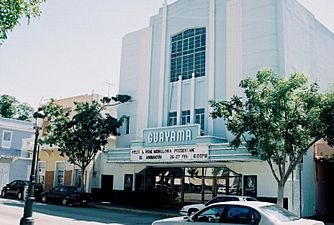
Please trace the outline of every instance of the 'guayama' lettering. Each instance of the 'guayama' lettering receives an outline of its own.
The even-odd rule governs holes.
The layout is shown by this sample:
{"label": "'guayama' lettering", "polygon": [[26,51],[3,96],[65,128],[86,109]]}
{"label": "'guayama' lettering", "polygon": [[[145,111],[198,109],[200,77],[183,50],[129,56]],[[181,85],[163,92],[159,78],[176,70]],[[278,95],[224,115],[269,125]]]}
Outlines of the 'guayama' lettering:
{"label": "'guayama' lettering", "polygon": [[170,131],[166,131],[152,132],[148,133],[147,140],[148,143],[155,143],[174,142],[179,142],[190,141],[192,138],[192,134],[190,129],[183,129],[185,130],[181,130],[173,131],[175,130]]}

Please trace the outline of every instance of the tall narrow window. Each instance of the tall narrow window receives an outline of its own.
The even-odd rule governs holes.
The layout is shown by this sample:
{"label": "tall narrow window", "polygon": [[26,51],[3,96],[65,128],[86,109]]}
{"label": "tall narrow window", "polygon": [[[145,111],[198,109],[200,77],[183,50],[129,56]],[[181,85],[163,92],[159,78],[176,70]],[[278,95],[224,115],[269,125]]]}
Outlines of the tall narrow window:
{"label": "tall narrow window", "polygon": [[82,174],[81,169],[78,169],[74,167],[73,173],[74,171],[73,185],[78,186],[76,187],[80,187],[82,179]]}
{"label": "tall narrow window", "polygon": [[62,185],[64,184],[65,166],[65,162],[56,162],[56,166],[55,179],[55,186]]}
{"label": "tall narrow window", "polygon": [[181,125],[185,125],[190,123],[190,110],[185,110],[187,111],[182,111],[181,118]]}
{"label": "tall narrow window", "polygon": [[126,117],[124,122],[125,124],[125,134],[129,134],[130,128],[130,117]]}
{"label": "tall narrow window", "polygon": [[2,135],[2,139],[1,146],[3,148],[11,148],[12,140],[12,131],[8,131],[4,130]]}
{"label": "tall narrow window", "polygon": [[38,168],[37,183],[39,183],[43,185],[44,188],[45,186],[45,182],[46,166],[46,162],[44,161],[39,161],[38,164]]}
{"label": "tall narrow window", "polygon": [[178,80],[178,79],[182,74],[182,79],[190,79],[195,72],[195,77],[205,76],[205,62],[206,40],[206,28],[196,28],[194,29],[188,29],[178,34],[173,36],[171,40],[171,72],[170,81],[173,82]]}
{"label": "tall narrow window", "polygon": [[200,128],[203,133],[204,131],[204,123],[205,113],[204,108],[198,108],[200,109],[195,109],[195,123],[200,125]]}
{"label": "tall narrow window", "polygon": [[168,126],[172,126],[177,125],[177,112],[170,112],[168,118]]}

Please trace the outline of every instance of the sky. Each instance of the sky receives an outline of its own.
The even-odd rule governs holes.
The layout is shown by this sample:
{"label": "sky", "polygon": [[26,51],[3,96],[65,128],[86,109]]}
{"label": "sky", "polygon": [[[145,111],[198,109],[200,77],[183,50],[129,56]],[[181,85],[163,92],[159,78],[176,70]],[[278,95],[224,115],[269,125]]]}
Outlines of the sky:
{"label": "sky", "polygon": [[[150,16],[157,14],[159,9],[163,5],[163,0],[48,0],[42,6],[42,15],[38,18],[32,18],[29,24],[24,20],[9,33],[8,38],[0,48],[0,95],[5,94],[11,95],[21,102],[26,102],[36,108],[39,104],[48,99],[52,98],[56,99],[94,93],[113,96],[118,93],[118,82],[119,78],[122,40],[125,34],[141,29],[148,26]],[[334,33],[334,0],[298,0],[321,22]],[[168,0],[169,4],[176,0]]]}

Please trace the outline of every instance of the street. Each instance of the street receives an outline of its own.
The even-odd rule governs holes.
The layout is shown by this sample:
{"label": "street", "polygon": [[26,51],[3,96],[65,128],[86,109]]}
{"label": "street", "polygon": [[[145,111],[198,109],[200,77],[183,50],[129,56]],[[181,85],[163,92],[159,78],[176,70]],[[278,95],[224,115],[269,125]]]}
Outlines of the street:
{"label": "street", "polygon": [[[34,210],[33,217],[35,220],[35,225],[74,225],[78,224],[85,225],[99,225],[106,224],[129,225],[141,224],[150,225],[155,220],[162,218],[162,216],[157,215],[141,214],[133,212],[129,212],[96,208],[92,207],[67,207],[59,205],[45,204],[38,202],[34,202]],[[0,198],[0,225],[18,225],[23,213],[24,202],[13,199],[6,199]]]}

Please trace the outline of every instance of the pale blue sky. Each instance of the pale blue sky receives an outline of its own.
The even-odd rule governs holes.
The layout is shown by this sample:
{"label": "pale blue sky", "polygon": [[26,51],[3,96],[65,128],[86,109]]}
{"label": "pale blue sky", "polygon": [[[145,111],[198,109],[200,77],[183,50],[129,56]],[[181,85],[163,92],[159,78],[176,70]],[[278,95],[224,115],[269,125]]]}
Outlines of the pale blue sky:
{"label": "pale blue sky", "polygon": [[[47,3],[43,4],[43,15],[38,19],[32,19],[28,26],[25,20],[10,33],[8,39],[0,48],[0,94],[7,94],[15,96],[19,101],[26,102],[35,107],[44,99],[67,97],[95,92],[104,95],[108,94],[108,83],[111,83],[109,91],[111,95],[117,94],[120,63],[122,38],[125,34],[149,26],[149,17],[157,13],[162,4],[163,0],[47,0]],[[316,16],[325,26],[334,32],[334,0],[298,0]]]}

